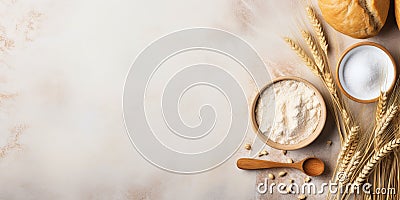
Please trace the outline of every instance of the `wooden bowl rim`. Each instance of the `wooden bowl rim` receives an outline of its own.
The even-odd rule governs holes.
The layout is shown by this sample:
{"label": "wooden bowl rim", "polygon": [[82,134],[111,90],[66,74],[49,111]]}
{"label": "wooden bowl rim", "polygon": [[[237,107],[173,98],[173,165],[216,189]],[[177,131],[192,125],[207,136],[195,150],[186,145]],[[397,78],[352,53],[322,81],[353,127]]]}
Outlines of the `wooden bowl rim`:
{"label": "wooden bowl rim", "polygon": [[380,98],[378,97],[369,100],[359,99],[349,94],[343,87],[340,81],[339,74],[340,65],[343,59],[347,54],[348,53],[355,48],[361,46],[373,46],[378,48],[385,52],[387,54],[391,61],[394,69],[394,78],[392,83],[390,87],[388,88],[387,92],[390,92],[394,87],[396,82],[397,76],[397,66],[395,61],[393,57],[387,49],[383,46],[377,43],[368,41],[363,41],[365,42],[359,42],[352,45],[347,48],[342,54],[336,65],[336,81],[342,93],[350,99],[357,102],[366,104],[375,102]]}
{"label": "wooden bowl rim", "polygon": [[[309,82],[301,78],[292,76],[286,76],[274,79],[269,83],[267,84],[258,92],[253,101],[251,111],[251,115],[252,125],[258,137],[263,141],[269,146],[276,149],[285,150],[294,150],[302,148],[312,143],[319,136],[323,129],[325,125],[327,113],[326,106],[325,102],[323,97],[316,87]],[[267,88],[276,83],[280,81],[284,81],[286,80],[293,80],[301,82],[305,84],[312,89],[315,93],[321,105],[321,116],[318,125],[312,134],[301,142],[297,144],[282,144],[274,142],[270,140],[259,130],[259,126],[256,119],[256,107],[261,93]]]}

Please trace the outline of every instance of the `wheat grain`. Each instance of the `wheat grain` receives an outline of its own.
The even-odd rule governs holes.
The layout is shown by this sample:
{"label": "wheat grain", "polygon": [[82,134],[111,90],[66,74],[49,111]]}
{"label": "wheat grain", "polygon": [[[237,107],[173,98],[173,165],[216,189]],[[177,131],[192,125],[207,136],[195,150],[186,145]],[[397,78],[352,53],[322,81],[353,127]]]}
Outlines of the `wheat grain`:
{"label": "wheat grain", "polygon": [[319,43],[325,54],[327,54],[328,50],[328,45],[324,32],[322,25],[317,16],[313,8],[309,6],[306,9],[309,19],[318,38]]}
{"label": "wheat grain", "polygon": [[396,138],[398,139],[395,139],[383,146],[379,151],[374,154],[364,166],[362,170],[358,175],[354,183],[354,184],[359,186],[360,185],[366,180],[374,169],[377,163],[380,162],[380,161],[391,153],[393,152],[393,150],[399,146],[400,146],[400,138]]}

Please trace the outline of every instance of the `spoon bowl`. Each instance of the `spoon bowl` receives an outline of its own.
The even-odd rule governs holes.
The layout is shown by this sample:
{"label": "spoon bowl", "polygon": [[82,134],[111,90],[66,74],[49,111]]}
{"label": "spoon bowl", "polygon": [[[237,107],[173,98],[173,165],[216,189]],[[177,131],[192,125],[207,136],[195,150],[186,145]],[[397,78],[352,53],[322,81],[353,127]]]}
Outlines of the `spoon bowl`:
{"label": "spoon bowl", "polygon": [[314,157],[305,159],[299,163],[302,163],[302,171],[306,174],[310,176],[317,176],[321,175],[324,171],[325,166],[322,160],[321,160],[317,158],[312,158]]}

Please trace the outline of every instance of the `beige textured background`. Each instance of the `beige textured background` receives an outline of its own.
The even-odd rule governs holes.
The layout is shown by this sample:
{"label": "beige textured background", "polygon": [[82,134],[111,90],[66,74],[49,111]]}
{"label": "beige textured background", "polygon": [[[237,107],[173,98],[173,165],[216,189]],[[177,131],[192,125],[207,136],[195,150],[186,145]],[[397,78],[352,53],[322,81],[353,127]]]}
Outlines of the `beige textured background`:
{"label": "beige textured background", "polygon": [[[302,4],[295,1],[249,0],[190,0],[156,1],[122,0],[110,1],[102,0],[70,1],[30,0],[0,0],[0,100],[0,178],[0,199],[295,199],[292,195],[258,195],[255,186],[265,178],[268,171],[240,171],[235,167],[236,158],[249,155],[242,148],[228,162],[209,172],[189,176],[173,174],[158,169],[148,163],[138,154],[129,141],[124,129],[121,104],[124,79],[135,56],[152,41],[168,33],[188,27],[212,27],[227,30],[240,36],[254,46],[274,77],[291,75],[303,77],[315,84],[326,97],[326,92],[320,83],[285,45],[282,41],[283,36],[299,37],[298,29],[305,26]],[[285,161],[287,156],[297,161],[308,156],[318,156],[328,164],[324,175],[311,180],[315,183],[329,180],[339,147],[338,139],[333,122],[328,122],[321,136],[309,147],[296,151],[290,151],[285,157],[278,150],[269,150],[271,154],[262,159]],[[379,36],[371,39],[387,47],[398,62],[399,54],[399,32],[394,23],[393,11],[390,12],[388,22]],[[358,41],[342,35],[326,26],[331,46],[332,67],[340,54],[348,45]],[[358,120],[368,123],[371,119],[372,105],[352,104]],[[301,184],[304,175],[288,169],[289,176]],[[255,89],[250,84],[244,87],[250,101],[255,95]],[[250,129],[245,142],[250,142],[256,137]],[[333,146],[326,146],[327,140],[333,140]],[[277,183],[288,179],[276,179]],[[308,199],[321,199],[317,196]]]}

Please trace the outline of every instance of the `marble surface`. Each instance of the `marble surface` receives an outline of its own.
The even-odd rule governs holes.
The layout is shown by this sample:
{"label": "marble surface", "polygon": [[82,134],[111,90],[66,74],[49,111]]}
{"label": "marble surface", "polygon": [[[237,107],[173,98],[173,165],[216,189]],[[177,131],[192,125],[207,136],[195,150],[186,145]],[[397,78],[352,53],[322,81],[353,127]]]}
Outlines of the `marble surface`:
{"label": "marble surface", "polygon": [[[134,1],[125,0],[109,1],[104,0],[66,1],[34,0],[0,0],[0,178],[0,199],[295,199],[292,195],[267,194],[261,195],[256,190],[256,186],[271,172],[276,174],[278,170],[264,171],[241,171],[235,167],[237,158],[250,156],[242,147],[227,162],[212,170],[194,175],[184,175],[167,172],[151,165],[133,148],[124,127],[122,104],[123,87],[126,75],[135,57],[152,41],[174,31],[192,27],[213,27],[231,32],[241,37],[256,49],[273,77],[288,76],[300,76],[310,81],[329,99],[322,85],[281,40],[284,35],[300,39],[299,28],[308,26],[304,22],[304,5],[295,1],[238,0]],[[312,180],[316,184],[330,180],[339,147],[339,140],[330,114],[325,129],[313,144],[298,151],[289,151],[285,157],[280,151],[267,148],[271,155],[261,158],[284,162],[288,157],[298,161],[308,156],[317,156],[327,163],[326,173]],[[370,39],[386,46],[398,62],[399,56],[399,31],[394,23],[393,10],[380,36]],[[359,41],[343,35],[326,26],[331,46],[330,57],[333,66],[343,50],[351,44]],[[372,117],[373,105],[362,105],[350,102],[358,120],[368,122]],[[241,79],[249,104],[257,93],[244,74]],[[288,177],[300,183],[305,176],[297,171],[288,170]],[[252,143],[257,138],[250,127],[244,141]],[[196,123],[197,118],[188,114],[188,123]],[[311,196],[307,199],[321,199],[321,196]],[[334,141],[332,146],[325,145],[328,140]],[[288,179],[277,179],[276,182],[283,182]]]}

